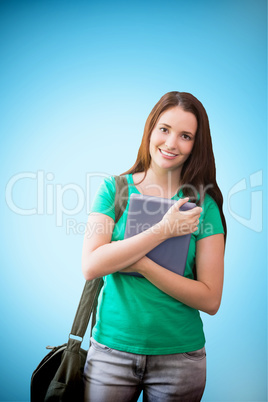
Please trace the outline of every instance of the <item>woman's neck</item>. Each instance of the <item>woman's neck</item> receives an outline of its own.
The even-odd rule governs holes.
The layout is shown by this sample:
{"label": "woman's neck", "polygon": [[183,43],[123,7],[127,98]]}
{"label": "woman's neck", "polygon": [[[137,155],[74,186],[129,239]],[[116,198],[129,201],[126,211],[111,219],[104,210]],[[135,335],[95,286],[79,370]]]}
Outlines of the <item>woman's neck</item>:
{"label": "woman's neck", "polygon": [[[153,195],[166,198],[170,198],[174,196],[177,192],[179,187],[180,181],[180,171],[177,169],[173,171],[168,170],[156,172],[151,166],[147,171],[146,176],[139,186],[143,193],[149,195]],[[144,172],[139,174],[138,183],[144,178]]]}

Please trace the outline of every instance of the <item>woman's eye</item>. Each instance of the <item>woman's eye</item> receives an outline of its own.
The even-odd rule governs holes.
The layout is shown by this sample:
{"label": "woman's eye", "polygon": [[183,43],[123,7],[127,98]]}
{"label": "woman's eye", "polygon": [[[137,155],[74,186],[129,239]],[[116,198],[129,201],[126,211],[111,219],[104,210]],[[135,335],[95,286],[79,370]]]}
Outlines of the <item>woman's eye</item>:
{"label": "woman's eye", "polygon": [[168,129],[164,127],[160,127],[160,131],[164,132],[165,134],[168,130]]}
{"label": "woman's eye", "polygon": [[189,135],[185,134],[183,134],[182,137],[187,140],[191,140],[191,137]]}

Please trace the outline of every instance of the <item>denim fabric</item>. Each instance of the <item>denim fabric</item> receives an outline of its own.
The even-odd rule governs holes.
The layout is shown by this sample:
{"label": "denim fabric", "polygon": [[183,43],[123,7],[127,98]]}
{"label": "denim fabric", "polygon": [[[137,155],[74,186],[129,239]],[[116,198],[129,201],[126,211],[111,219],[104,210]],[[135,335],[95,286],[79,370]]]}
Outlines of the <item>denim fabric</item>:
{"label": "denim fabric", "polygon": [[143,402],[197,402],[201,400],[204,391],[206,380],[206,353],[205,348],[195,351],[187,353],[181,353],[165,355],[141,355],[124,352],[109,348],[93,340],[89,349],[84,370],[85,398],[85,402],[128,402],[137,401],[142,390],[143,390]]}

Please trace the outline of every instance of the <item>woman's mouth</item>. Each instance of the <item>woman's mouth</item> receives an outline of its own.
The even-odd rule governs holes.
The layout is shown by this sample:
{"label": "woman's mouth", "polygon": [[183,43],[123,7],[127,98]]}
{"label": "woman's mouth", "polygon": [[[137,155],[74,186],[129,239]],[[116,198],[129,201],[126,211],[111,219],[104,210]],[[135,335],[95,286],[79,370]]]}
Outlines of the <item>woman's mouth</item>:
{"label": "woman's mouth", "polygon": [[177,157],[179,155],[165,151],[159,148],[159,150],[161,154],[164,158],[171,159],[173,159]]}

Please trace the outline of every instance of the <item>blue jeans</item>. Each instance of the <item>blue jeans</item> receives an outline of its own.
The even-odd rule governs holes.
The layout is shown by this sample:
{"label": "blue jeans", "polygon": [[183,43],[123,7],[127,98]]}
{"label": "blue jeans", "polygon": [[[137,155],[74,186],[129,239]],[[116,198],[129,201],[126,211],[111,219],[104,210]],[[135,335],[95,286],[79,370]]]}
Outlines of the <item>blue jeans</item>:
{"label": "blue jeans", "polygon": [[93,338],[89,349],[84,370],[85,398],[85,402],[128,402],[137,401],[142,390],[143,392],[143,402],[197,402],[201,400],[204,391],[206,380],[206,353],[205,348],[192,352],[163,355],[142,355],[119,351],[108,347],[97,342]]}

